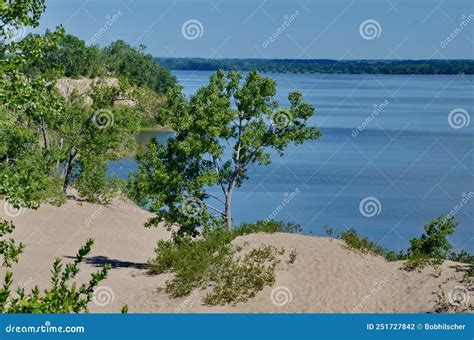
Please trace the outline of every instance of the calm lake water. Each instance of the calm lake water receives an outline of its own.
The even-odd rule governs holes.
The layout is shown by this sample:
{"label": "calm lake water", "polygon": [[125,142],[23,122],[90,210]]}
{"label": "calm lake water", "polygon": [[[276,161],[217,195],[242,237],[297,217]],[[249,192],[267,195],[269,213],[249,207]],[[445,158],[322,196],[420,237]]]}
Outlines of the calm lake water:
{"label": "calm lake water", "polygon": [[[316,107],[316,112],[309,122],[320,128],[324,135],[320,141],[310,141],[298,147],[290,146],[284,158],[274,157],[270,166],[251,168],[249,181],[236,191],[233,201],[233,211],[237,223],[272,218],[301,224],[305,233],[324,235],[324,226],[340,231],[352,227],[385,247],[397,250],[408,246],[410,237],[421,235],[425,223],[443,213],[453,212],[461,223],[451,240],[458,250],[474,251],[474,162],[473,153],[474,121],[465,126],[474,112],[474,76],[331,75],[269,74],[278,83],[278,98],[282,105],[288,105],[286,98],[289,91],[298,90],[304,94],[304,98]],[[208,82],[210,72],[176,71],[176,75],[187,96]],[[134,160],[124,159],[110,164],[110,170],[125,178],[136,166]],[[162,143],[172,134],[147,132],[139,136],[142,142],[157,134]]]}

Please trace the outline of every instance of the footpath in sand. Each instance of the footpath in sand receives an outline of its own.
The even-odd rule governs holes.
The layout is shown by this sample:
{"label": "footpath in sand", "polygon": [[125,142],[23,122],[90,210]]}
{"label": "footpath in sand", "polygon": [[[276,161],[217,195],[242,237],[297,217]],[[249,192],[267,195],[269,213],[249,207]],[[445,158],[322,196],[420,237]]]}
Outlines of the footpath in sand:
{"label": "footpath in sand", "polygon": [[[152,215],[126,200],[116,199],[107,207],[71,200],[60,207],[43,205],[37,210],[24,209],[16,216],[8,216],[3,208],[5,203],[1,201],[0,218],[12,220],[16,226],[13,237],[27,246],[18,263],[13,266],[14,286],[22,286],[29,292],[36,284],[41,288],[49,287],[50,271],[55,257],[61,257],[65,261],[71,261],[79,248],[90,238],[96,240],[92,251],[81,268],[77,280],[82,283],[89,279],[89,274],[105,263],[111,263],[113,267],[107,279],[101,282],[95,299],[89,306],[91,312],[119,312],[126,303],[130,313],[137,312],[259,312],[286,313],[290,312],[385,313],[433,312],[439,284],[447,292],[458,286],[466,286],[462,283],[463,271],[458,270],[466,266],[448,260],[442,265],[440,276],[431,266],[420,272],[407,272],[401,269],[402,262],[388,262],[378,256],[360,254],[347,248],[342,240],[282,233],[246,235],[233,241],[249,248],[265,244],[286,248],[287,254],[295,248],[297,255],[295,263],[289,264],[284,261],[277,265],[275,285],[264,289],[246,303],[240,303],[235,306],[205,306],[202,302],[205,292],[197,290],[187,297],[172,299],[163,290],[157,291],[172,274],[164,274],[151,276],[147,274],[146,263],[153,255],[157,240],[169,238],[169,233],[163,228],[146,228],[142,225]],[[473,288],[467,287],[472,299]]]}

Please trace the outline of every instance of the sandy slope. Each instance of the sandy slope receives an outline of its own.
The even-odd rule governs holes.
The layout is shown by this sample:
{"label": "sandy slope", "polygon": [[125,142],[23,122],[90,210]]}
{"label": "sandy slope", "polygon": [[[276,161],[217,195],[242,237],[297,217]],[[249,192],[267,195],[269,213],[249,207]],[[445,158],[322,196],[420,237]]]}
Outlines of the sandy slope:
{"label": "sandy slope", "polygon": [[[13,236],[27,246],[19,264],[14,265],[15,284],[31,289],[35,284],[45,288],[49,281],[51,265],[56,256],[61,256],[68,262],[87,238],[95,238],[95,245],[78,279],[82,282],[88,279],[88,274],[104,262],[111,262],[113,266],[108,279],[102,282],[95,302],[90,305],[91,312],[119,312],[122,305],[128,304],[130,312],[428,312],[433,310],[439,283],[447,291],[460,284],[462,273],[456,270],[461,265],[449,261],[442,265],[441,276],[435,277],[433,268],[424,269],[423,273],[402,271],[400,262],[390,263],[377,256],[359,254],[345,247],[344,242],[334,239],[277,233],[251,235],[239,238],[234,242],[242,244],[247,241],[246,248],[267,244],[286,248],[286,253],[277,268],[275,285],[264,289],[255,298],[242,305],[209,307],[201,304],[204,292],[198,291],[185,298],[170,299],[164,291],[156,292],[157,287],[163,287],[170,274],[148,276],[144,267],[146,261],[152,257],[156,241],[169,236],[163,228],[146,228],[142,225],[151,215],[129,202],[116,199],[109,207],[71,201],[59,208],[44,205],[38,211],[26,210],[16,217],[6,216],[4,201],[0,201],[0,218],[12,219],[18,227]],[[288,264],[285,260],[294,248],[298,254],[294,264]]]}

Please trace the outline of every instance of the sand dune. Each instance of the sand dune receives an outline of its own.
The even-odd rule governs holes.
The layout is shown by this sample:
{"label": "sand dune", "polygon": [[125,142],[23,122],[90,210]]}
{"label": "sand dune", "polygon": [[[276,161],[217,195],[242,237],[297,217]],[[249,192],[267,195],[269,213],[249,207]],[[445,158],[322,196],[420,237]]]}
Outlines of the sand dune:
{"label": "sand dune", "polygon": [[[77,250],[89,238],[95,239],[94,248],[78,278],[80,282],[87,281],[89,273],[105,262],[111,262],[113,267],[108,278],[101,283],[95,301],[90,304],[90,312],[119,312],[124,303],[129,306],[129,312],[349,312],[367,313],[372,312],[429,312],[434,310],[437,289],[439,284],[446,292],[461,284],[463,273],[457,270],[463,265],[448,261],[442,265],[441,275],[436,276],[433,268],[427,268],[420,272],[407,272],[401,269],[402,262],[387,262],[382,257],[360,254],[347,248],[342,240],[282,233],[247,235],[233,241],[249,249],[264,243],[286,248],[287,254],[295,248],[297,255],[295,263],[289,264],[283,261],[277,266],[275,286],[267,287],[246,303],[241,303],[235,306],[206,306],[201,303],[205,292],[196,291],[186,298],[171,299],[164,291],[157,292],[157,287],[163,287],[170,274],[151,276],[146,274],[145,262],[154,255],[154,248],[158,239],[168,238],[169,234],[162,228],[146,228],[142,225],[151,215],[128,201],[117,199],[107,207],[73,201],[69,201],[61,207],[43,206],[36,211],[26,209],[13,217],[7,215],[5,209],[1,209],[0,217],[14,221],[17,228],[12,236],[25,243],[27,247],[18,264],[14,264],[15,284],[30,289],[37,285],[41,288],[48,287],[52,261],[58,256],[69,262]],[[1,207],[5,206],[4,201],[0,201]]]}

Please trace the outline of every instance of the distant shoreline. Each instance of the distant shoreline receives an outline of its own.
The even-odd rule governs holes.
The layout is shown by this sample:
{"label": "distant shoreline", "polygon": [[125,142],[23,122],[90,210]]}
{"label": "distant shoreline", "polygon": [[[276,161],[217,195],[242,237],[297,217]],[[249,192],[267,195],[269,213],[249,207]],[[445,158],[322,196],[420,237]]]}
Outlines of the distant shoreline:
{"label": "distant shoreline", "polygon": [[422,75],[451,75],[474,74],[474,60],[470,59],[442,60],[345,60],[319,59],[232,59],[180,58],[155,57],[155,61],[162,66],[172,70],[215,71],[221,69],[225,70],[246,71],[250,71],[256,69],[262,72],[269,73],[310,73],[333,74],[388,74],[411,75],[419,74]]}

